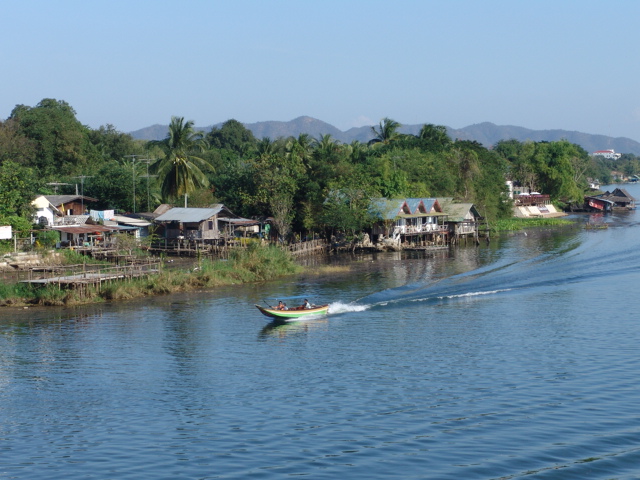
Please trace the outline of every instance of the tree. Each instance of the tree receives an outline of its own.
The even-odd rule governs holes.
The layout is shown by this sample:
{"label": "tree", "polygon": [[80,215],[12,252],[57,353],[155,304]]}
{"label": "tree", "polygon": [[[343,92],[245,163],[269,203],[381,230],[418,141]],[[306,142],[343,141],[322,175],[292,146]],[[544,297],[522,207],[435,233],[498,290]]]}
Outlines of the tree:
{"label": "tree", "polygon": [[459,173],[459,188],[458,190],[463,198],[468,201],[472,199],[473,193],[473,179],[480,171],[480,167],[478,161],[478,153],[476,152],[477,146],[465,141],[461,142],[456,142],[454,147],[448,152],[448,157]]}
{"label": "tree", "polygon": [[101,160],[105,161],[114,160],[120,160],[128,155],[137,154],[142,154],[144,148],[135,141],[131,135],[117,131],[113,125],[108,124],[105,126],[101,126],[96,130],[90,130],[88,133],[89,140],[96,150]]}
{"label": "tree", "polygon": [[379,124],[378,130],[377,128],[372,126],[371,129],[375,137],[368,143],[371,145],[378,144],[382,144],[387,145],[391,142],[399,137],[398,129],[401,127],[401,124],[387,117],[385,117]]}
{"label": "tree", "polygon": [[287,155],[292,156],[297,158],[308,168],[313,155],[314,140],[309,134],[303,133],[296,138],[292,138],[287,142],[286,147]]}
{"label": "tree", "polygon": [[277,229],[281,237],[287,237],[295,214],[294,203],[294,197],[299,187],[300,179],[304,173],[304,167],[300,158],[278,154],[268,154],[264,153],[254,162],[255,170],[254,177],[256,182],[253,200],[257,204],[264,204],[274,219],[274,225]]}
{"label": "tree", "polygon": [[74,175],[84,173],[89,162],[96,157],[95,149],[88,140],[88,129],[81,124],[75,117],[75,112],[67,102],[51,99],[44,99],[34,107],[19,105],[14,108],[9,119],[15,120],[19,126],[19,132],[34,142],[36,153],[33,163],[29,165],[38,169],[41,175],[48,176]]}
{"label": "tree", "polygon": [[42,181],[31,168],[23,166],[11,161],[5,161],[0,166],[0,217],[16,216],[26,218],[30,216],[32,210],[31,203],[36,196],[37,192],[42,186]]}
{"label": "tree", "polygon": [[14,119],[10,119],[4,122],[0,122],[0,164],[8,160],[13,161],[22,165],[31,165],[35,163],[36,146],[35,142],[20,132],[19,123]]}
{"label": "tree", "polygon": [[379,193],[368,183],[366,174],[362,168],[350,176],[340,178],[330,184],[330,189],[324,204],[324,212],[323,219],[327,226],[335,228],[351,235],[355,245],[356,234],[377,220],[376,214],[371,207],[371,199]]}
{"label": "tree", "polygon": [[212,148],[225,149],[230,150],[241,156],[246,155],[256,148],[257,142],[252,132],[241,123],[234,119],[229,119],[219,128],[215,127],[206,135],[205,139]]}
{"label": "tree", "polygon": [[96,209],[114,209],[128,211],[133,211],[132,184],[135,178],[136,184],[136,192],[144,193],[145,205],[147,202],[146,187],[146,183],[142,183],[142,178],[133,176],[131,163],[122,163],[112,160],[103,163],[91,178],[84,184],[84,195],[98,199],[98,203],[95,206]]}
{"label": "tree", "polygon": [[210,186],[205,172],[213,170],[211,165],[196,154],[203,152],[207,147],[201,133],[194,132],[194,121],[185,122],[183,117],[173,117],[171,121],[167,137],[161,141],[152,141],[147,144],[149,148],[158,147],[164,155],[154,163],[150,169],[151,173],[158,175],[161,185],[161,191],[164,199],[175,199],[191,193],[199,188],[204,188]]}
{"label": "tree", "polygon": [[428,149],[436,151],[441,151],[448,147],[452,142],[447,133],[447,130],[445,126],[430,124],[424,124],[419,133],[418,138],[424,141]]}

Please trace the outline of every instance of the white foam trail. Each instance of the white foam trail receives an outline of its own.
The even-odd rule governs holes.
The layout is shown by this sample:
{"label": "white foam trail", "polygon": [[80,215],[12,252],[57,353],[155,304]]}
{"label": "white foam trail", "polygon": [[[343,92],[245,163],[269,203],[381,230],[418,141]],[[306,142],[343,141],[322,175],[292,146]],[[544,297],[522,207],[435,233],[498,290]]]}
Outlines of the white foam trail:
{"label": "white foam trail", "polygon": [[463,294],[444,296],[439,297],[437,298],[441,299],[448,298],[446,299],[456,298],[471,297],[475,296],[495,294],[497,293],[510,291],[513,289],[510,288],[506,289],[501,289],[489,291],[471,292]]}
{"label": "white foam trail", "polygon": [[371,306],[367,305],[360,305],[348,304],[340,302],[336,302],[329,305],[329,313],[359,312],[367,310]]}

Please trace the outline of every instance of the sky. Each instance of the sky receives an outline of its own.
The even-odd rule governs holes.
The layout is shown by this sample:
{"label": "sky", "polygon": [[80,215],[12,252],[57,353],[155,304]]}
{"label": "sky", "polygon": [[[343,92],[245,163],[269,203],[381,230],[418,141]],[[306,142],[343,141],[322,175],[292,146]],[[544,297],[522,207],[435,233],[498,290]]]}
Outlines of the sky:
{"label": "sky", "polygon": [[181,116],[204,128],[233,118],[241,122],[288,121],[301,116],[311,116],[343,130],[364,125],[377,125],[384,116],[409,125],[430,123],[458,128],[484,122],[535,129],[560,129],[640,140],[640,64],[637,53],[640,46],[640,2],[633,0],[541,0],[531,1],[503,0],[385,0],[106,0],[3,0],[0,21],[0,119],[7,119],[16,105],[36,106],[44,97],[66,101],[75,110],[78,121],[94,129],[108,124],[125,133],[156,124],[169,124],[172,116]]}

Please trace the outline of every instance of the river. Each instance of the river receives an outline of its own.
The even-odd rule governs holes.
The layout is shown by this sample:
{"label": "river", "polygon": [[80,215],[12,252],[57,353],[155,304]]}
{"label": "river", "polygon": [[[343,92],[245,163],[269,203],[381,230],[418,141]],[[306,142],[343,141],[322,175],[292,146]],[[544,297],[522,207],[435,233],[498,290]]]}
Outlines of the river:
{"label": "river", "polygon": [[[608,223],[609,229],[588,230],[578,227],[530,230],[492,239],[492,243],[424,253],[393,253],[353,257],[353,274],[310,275],[274,282],[182,295],[69,309],[2,310],[0,321],[0,479],[271,479],[302,476],[315,479],[360,478],[445,479],[640,479],[640,388],[636,376],[640,368],[640,301],[637,292],[640,276],[640,215],[635,211],[589,219]],[[264,299],[307,294],[312,301],[331,303],[328,316],[275,327],[253,307]],[[627,186],[630,193],[640,200],[640,186]]]}

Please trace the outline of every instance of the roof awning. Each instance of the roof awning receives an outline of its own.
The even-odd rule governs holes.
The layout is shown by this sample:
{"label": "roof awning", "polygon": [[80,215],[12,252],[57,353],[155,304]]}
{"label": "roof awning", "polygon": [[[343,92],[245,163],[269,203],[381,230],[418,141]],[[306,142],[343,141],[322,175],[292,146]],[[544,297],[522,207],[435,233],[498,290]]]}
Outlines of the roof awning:
{"label": "roof awning", "polygon": [[237,218],[219,217],[218,220],[222,222],[226,222],[231,224],[245,226],[250,226],[259,225],[262,223],[266,223],[256,220],[241,218]]}
{"label": "roof awning", "polygon": [[73,234],[99,234],[105,232],[110,232],[122,230],[120,227],[115,226],[93,225],[78,225],[74,226],[56,226],[51,228],[51,229]]}

